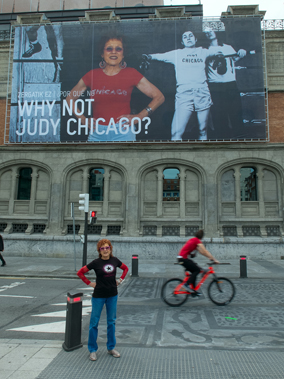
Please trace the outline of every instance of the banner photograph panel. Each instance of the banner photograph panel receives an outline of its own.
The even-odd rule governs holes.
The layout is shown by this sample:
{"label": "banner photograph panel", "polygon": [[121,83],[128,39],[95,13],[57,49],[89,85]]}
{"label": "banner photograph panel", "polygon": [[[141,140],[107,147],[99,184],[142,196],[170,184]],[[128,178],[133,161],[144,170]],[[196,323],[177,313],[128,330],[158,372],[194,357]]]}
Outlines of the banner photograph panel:
{"label": "banner photograph panel", "polygon": [[92,24],[40,25],[15,28],[11,109],[10,142],[14,143],[107,142],[197,140],[227,140],[266,139],[265,105],[260,18],[246,17],[209,21],[198,18],[187,20],[141,21]]}

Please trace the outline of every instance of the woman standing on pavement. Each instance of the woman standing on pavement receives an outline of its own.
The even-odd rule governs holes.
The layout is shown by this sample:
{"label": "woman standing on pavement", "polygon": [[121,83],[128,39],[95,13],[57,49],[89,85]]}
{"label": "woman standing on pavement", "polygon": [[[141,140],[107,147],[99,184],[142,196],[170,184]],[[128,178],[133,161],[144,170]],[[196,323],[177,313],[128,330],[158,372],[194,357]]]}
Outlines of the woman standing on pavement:
{"label": "woman standing on pavement", "polygon": [[[117,305],[117,299],[118,295],[117,286],[122,283],[128,271],[128,267],[112,254],[113,248],[111,242],[107,239],[101,239],[97,245],[97,250],[99,254],[99,257],[80,269],[77,274],[85,283],[94,289],[92,297],[92,310],[90,319],[89,332],[88,348],[90,352],[90,360],[95,361],[97,357],[96,353],[98,349],[97,341],[98,331],[98,326],[103,306],[106,305],[107,321],[107,352],[114,357],[119,358],[121,353],[114,349],[116,344],[115,332],[115,328]],[[96,274],[96,282],[91,282],[84,274],[93,269]],[[116,280],[116,268],[118,267],[123,270],[123,272],[119,280]]]}

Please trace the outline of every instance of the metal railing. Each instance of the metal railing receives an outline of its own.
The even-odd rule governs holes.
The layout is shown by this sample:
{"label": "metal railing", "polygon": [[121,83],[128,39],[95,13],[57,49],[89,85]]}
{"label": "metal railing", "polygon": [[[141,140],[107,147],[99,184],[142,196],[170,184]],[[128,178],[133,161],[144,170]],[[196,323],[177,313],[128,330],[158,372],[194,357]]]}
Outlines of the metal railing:
{"label": "metal railing", "polygon": [[267,20],[262,20],[261,25],[262,29],[265,30],[283,30],[284,28],[284,19],[271,19]]}

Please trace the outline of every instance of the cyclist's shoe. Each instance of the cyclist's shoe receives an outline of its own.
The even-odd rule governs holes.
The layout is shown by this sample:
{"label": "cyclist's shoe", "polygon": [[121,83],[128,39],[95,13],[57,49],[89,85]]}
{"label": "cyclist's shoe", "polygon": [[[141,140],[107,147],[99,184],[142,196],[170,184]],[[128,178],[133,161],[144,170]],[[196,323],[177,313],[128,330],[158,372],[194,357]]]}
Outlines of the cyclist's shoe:
{"label": "cyclist's shoe", "polygon": [[205,274],[210,270],[208,269],[204,268],[206,269],[204,269],[201,271],[202,277],[206,275]]}
{"label": "cyclist's shoe", "polygon": [[197,297],[202,296],[202,295],[203,294],[197,291],[193,291],[192,295],[193,293],[193,296],[195,296]]}
{"label": "cyclist's shoe", "polygon": [[193,293],[194,292],[190,287],[188,284],[184,284],[183,287],[188,293]]}

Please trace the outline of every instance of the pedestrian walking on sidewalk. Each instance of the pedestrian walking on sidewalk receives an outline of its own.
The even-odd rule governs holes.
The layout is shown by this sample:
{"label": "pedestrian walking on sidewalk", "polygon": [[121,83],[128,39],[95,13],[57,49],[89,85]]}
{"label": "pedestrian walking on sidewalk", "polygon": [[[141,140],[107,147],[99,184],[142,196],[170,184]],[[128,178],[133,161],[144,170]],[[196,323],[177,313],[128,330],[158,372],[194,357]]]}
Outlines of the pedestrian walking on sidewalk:
{"label": "pedestrian walking on sidewalk", "polygon": [[4,250],[4,244],[3,237],[0,235],[0,259],[2,261],[2,265],[0,266],[5,266],[6,264],[6,262],[3,257],[2,253]]}
{"label": "pedestrian walking on sidewalk", "polygon": [[[96,353],[98,349],[97,341],[98,331],[98,325],[103,307],[106,306],[107,322],[107,350],[109,354],[116,358],[120,358],[120,353],[114,349],[116,344],[115,332],[115,328],[117,305],[117,299],[118,295],[117,286],[122,283],[128,271],[128,267],[117,258],[113,256],[113,248],[111,242],[107,239],[101,239],[97,245],[97,250],[99,254],[99,257],[80,269],[77,274],[85,283],[94,289],[92,297],[92,310],[90,319],[89,332],[88,347],[90,354],[90,360],[95,361],[97,357]],[[97,281],[93,282],[86,278],[85,274],[92,269],[95,271]],[[123,271],[120,279],[116,280],[116,268],[118,267]]]}

